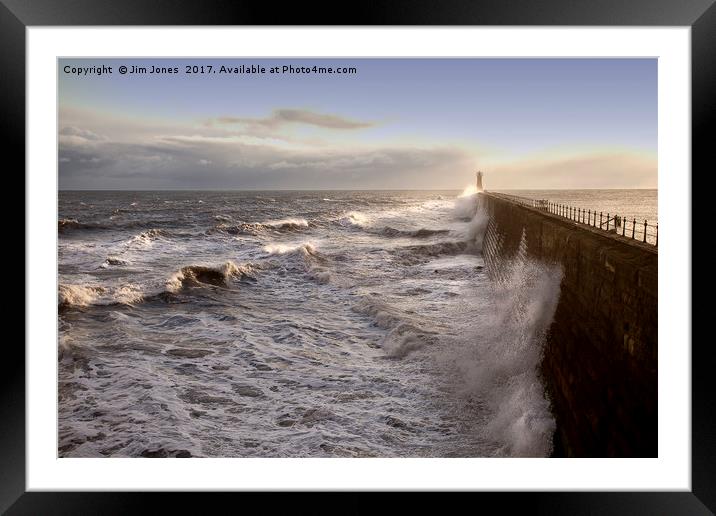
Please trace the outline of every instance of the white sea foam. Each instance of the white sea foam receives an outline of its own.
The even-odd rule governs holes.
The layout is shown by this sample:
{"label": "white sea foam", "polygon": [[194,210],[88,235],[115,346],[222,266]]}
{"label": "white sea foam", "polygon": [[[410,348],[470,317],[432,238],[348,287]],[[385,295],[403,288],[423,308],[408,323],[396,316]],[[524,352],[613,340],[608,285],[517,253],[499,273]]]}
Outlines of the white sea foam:
{"label": "white sea foam", "polygon": [[125,284],[116,289],[113,296],[116,301],[121,304],[129,305],[141,302],[145,296],[141,286],[129,283],[131,284]]}
{"label": "white sea foam", "polygon": [[477,205],[473,216],[466,228],[466,239],[469,249],[475,252],[481,252],[485,233],[489,220],[488,214],[486,212],[483,205],[480,204],[479,197],[476,201]]}
{"label": "white sea foam", "polygon": [[465,187],[462,192],[458,197],[458,198],[462,198],[471,197],[477,194],[478,192],[476,185],[471,184]]}
{"label": "white sea foam", "polygon": [[126,245],[131,247],[135,246],[144,247],[149,247],[156,240],[167,236],[167,232],[163,230],[159,229],[149,229],[138,234],[130,238]]}
{"label": "white sea foam", "polygon": [[477,202],[478,194],[474,193],[469,195],[463,195],[455,199],[454,204],[453,213],[455,218],[464,220],[465,219],[471,219],[475,216],[478,204]]}
{"label": "white sea foam", "polygon": [[76,285],[71,285],[59,284],[58,305],[67,307],[72,306],[88,306],[94,302],[105,290],[102,286]]}
{"label": "white sea foam", "polygon": [[366,214],[356,211],[350,211],[340,218],[339,221],[343,226],[349,226],[366,227],[370,225],[370,218]]}
{"label": "white sea foam", "polygon": [[265,245],[262,249],[270,255],[281,255],[301,251],[311,253],[315,252],[316,248],[312,242],[303,242],[301,243],[277,243]]}
{"label": "white sea foam", "polygon": [[492,286],[489,291],[481,294],[475,305],[474,325],[467,335],[462,349],[449,359],[460,373],[462,380],[462,394],[484,404],[489,414],[484,425],[478,430],[483,437],[496,443],[500,455],[548,457],[552,449],[552,437],[556,424],[550,410],[550,405],[539,377],[539,369],[545,337],[554,315],[558,301],[562,272],[561,268],[537,263],[524,258],[514,261],[504,281]]}

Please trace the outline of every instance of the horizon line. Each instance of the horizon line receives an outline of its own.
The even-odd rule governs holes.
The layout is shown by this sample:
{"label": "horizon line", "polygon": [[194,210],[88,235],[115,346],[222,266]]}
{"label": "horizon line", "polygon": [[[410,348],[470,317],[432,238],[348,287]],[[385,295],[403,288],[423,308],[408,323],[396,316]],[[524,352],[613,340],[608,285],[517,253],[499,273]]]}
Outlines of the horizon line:
{"label": "horizon line", "polygon": [[[262,189],[252,188],[245,189],[233,188],[210,189],[204,188],[160,188],[138,189],[110,188],[102,189],[82,189],[58,188],[57,192],[103,192],[107,191],[116,192],[246,192],[255,191],[259,192],[272,191],[301,192],[340,191],[455,191],[464,190],[465,186],[456,188],[414,188],[410,189],[404,188],[356,188],[352,189],[344,188],[319,188],[313,189],[267,188]],[[518,188],[508,188],[484,189],[484,192],[505,190],[516,191],[524,190],[539,191],[564,191],[587,190],[658,190],[658,187],[598,188],[539,188],[522,187]]]}

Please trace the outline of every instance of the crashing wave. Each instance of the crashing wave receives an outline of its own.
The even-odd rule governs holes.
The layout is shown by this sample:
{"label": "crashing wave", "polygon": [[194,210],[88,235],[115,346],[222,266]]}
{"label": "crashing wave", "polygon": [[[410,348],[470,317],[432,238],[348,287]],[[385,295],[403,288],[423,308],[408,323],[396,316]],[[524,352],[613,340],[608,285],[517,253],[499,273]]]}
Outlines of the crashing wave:
{"label": "crashing wave", "polygon": [[132,284],[128,284],[112,287],[107,287],[88,285],[70,285],[60,284],[58,294],[58,306],[61,311],[73,308],[95,306],[130,305],[144,301],[146,296],[138,286]]}
{"label": "crashing wave", "polygon": [[260,266],[249,264],[237,265],[233,262],[229,261],[219,266],[195,265],[186,266],[177,271],[165,282],[163,287],[155,288],[130,284],[107,287],[88,285],[71,285],[59,284],[58,305],[61,309],[76,307],[124,305],[133,305],[139,303],[156,300],[170,300],[184,288],[210,285],[217,286],[228,286],[230,279],[253,278],[253,274]]}
{"label": "crashing wave", "polygon": [[329,283],[332,277],[328,267],[329,259],[317,250],[315,244],[308,242],[287,244],[279,243],[266,245],[263,249],[268,255],[276,258],[281,257],[281,261],[273,260],[272,263],[278,264],[288,270],[297,271],[307,274],[307,277],[319,283],[324,284]]}
{"label": "crashing wave", "polygon": [[134,236],[129,240],[128,244],[136,244],[145,245],[149,244],[158,239],[163,238],[168,238],[172,236],[170,232],[166,230],[158,229],[150,229],[144,231],[139,234]]}
{"label": "crashing wave", "polygon": [[283,244],[284,243],[269,244],[263,247],[263,250],[270,255],[281,255],[294,253],[298,252],[304,255],[312,256],[317,256],[317,251],[315,246],[310,242],[305,242],[301,243]]}
{"label": "crashing wave", "polygon": [[105,292],[104,288],[99,286],[71,285],[60,284],[58,294],[58,306],[62,308],[75,307],[82,307],[91,305],[101,294]]}
{"label": "crashing wave", "polygon": [[339,224],[343,226],[350,227],[367,227],[370,225],[370,221],[368,217],[364,214],[356,211],[352,211],[345,214],[345,215],[338,219]]}
{"label": "crashing wave", "polygon": [[478,197],[476,187],[473,184],[465,189],[461,195],[457,197],[454,201],[453,211],[454,217],[460,220],[468,221],[475,216],[477,209]]}
{"label": "crashing wave", "polygon": [[304,219],[281,219],[281,220],[262,222],[264,223],[252,223],[228,224],[222,223],[207,231],[208,234],[220,232],[235,235],[242,235],[257,236],[268,231],[277,232],[284,232],[299,231],[309,227],[309,223]]}
{"label": "crashing wave", "polygon": [[226,286],[231,278],[237,278],[250,277],[255,269],[253,265],[249,264],[237,265],[232,261],[228,261],[220,266],[192,265],[183,267],[169,278],[166,283],[167,288],[170,293],[174,293],[188,286],[196,286],[205,285]]}

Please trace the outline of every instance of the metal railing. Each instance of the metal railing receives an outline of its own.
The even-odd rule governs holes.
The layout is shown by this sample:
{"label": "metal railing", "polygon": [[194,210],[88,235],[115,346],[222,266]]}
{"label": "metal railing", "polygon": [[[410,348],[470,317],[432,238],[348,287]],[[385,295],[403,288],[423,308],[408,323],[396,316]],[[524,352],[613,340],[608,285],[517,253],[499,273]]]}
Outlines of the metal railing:
{"label": "metal railing", "polygon": [[552,202],[546,199],[534,199],[504,194],[497,195],[508,198],[514,202],[529,207],[539,209],[566,219],[595,228],[619,235],[623,237],[658,246],[658,224],[650,223],[646,219],[637,221],[636,217],[629,218],[616,214],[570,206],[565,204]]}

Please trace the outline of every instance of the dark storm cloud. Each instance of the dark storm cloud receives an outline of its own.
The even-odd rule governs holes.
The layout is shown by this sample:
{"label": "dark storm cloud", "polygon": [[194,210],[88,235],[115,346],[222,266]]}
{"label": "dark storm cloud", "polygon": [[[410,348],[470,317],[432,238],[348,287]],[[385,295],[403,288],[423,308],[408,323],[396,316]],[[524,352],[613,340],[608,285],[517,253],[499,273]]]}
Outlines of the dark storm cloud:
{"label": "dark storm cloud", "polygon": [[435,184],[435,179],[469,167],[468,155],[462,149],[451,147],[417,148],[387,147],[355,150],[344,148],[285,148],[280,145],[244,143],[239,139],[194,136],[157,138],[152,144],[136,144],[106,141],[60,142],[59,165],[60,189],[118,188],[231,188],[235,189],[278,188],[429,188]]}

